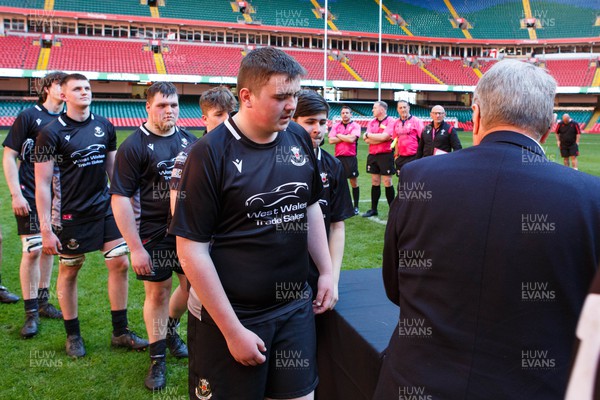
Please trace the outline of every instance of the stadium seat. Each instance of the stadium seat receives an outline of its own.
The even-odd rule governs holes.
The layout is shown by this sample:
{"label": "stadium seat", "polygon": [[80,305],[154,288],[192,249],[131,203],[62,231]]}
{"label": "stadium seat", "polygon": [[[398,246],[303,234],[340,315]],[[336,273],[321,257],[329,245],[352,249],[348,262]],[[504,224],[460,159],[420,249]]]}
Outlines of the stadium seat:
{"label": "stadium seat", "polygon": [[156,67],[152,53],[148,51],[143,51],[144,41],[88,39],[72,38],[61,38],[61,45],[52,49],[47,69],[90,71],[126,73],[156,73]]}
{"label": "stadium seat", "polygon": [[0,36],[0,48],[9,50],[11,51],[4,51],[2,57],[0,57],[0,68],[36,69],[40,48],[39,46],[34,46],[32,43],[37,36]]}

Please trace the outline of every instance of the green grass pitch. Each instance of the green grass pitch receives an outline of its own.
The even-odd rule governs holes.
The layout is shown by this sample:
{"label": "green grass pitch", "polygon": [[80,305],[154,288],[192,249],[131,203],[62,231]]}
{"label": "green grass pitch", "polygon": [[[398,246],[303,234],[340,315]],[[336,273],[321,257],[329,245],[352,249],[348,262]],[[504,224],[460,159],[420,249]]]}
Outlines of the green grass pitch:
{"label": "green grass pitch", "polygon": [[[111,322],[107,294],[107,274],[99,252],[87,255],[87,260],[79,275],[79,315],[87,352],[86,357],[75,361],[69,359],[64,353],[65,335],[62,321],[42,320],[39,334],[34,339],[24,340],[18,335],[24,319],[23,301],[10,305],[0,304],[0,337],[3,367],[0,380],[0,399],[139,399],[170,400],[187,398],[187,360],[177,360],[171,356],[167,356],[168,376],[167,389],[160,393],[150,393],[142,384],[148,367],[148,352],[128,352],[110,349]],[[381,266],[381,255],[388,208],[383,195],[379,207],[379,221],[355,217],[347,221],[344,269],[374,268]],[[3,283],[13,291],[20,293],[19,266],[21,247],[11,209],[11,199],[3,177],[0,181],[0,222],[4,239],[3,244],[2,275]],[[142,314],[144,297],[143,286],[130,270],[129,307],[130,327],[146,338]],[[583,135],[581,142],[580,170],[600,177],[600,135]],[[366,145],[361,141],[359,148],[359,158],[361,198],[360,208],[363,213],[370,207],[370,177],[365,173]],[[549,158],[561,162],[553,136],[545,146]],[[57,305],[56,278],[56,261],[51,288],[51,302]],[[472,142],[470,133],[461,133],[460,137],[464,147],[470,146]],[[119,141],[123,140],[132,130],[120,130]],[[186,340],[186,320],[184,316],[181,333]],[[7,130],[1,130],[0,137],[3,141]],[[325,149],[331,152],[332,146],[326,145]]]}

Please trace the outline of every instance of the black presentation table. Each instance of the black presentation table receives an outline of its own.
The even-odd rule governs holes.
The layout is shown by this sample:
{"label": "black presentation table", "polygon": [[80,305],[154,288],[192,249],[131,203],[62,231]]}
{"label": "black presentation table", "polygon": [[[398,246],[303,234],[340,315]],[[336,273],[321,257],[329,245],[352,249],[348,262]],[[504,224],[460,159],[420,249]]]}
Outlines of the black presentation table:
{"label": "black presentation table", "polygon": [[387,346],[390,338],[397,326],[399,314],[399,308],[388,300],[385,294],[382,279],[381,268],[374,269],[352,270],[342,271],[339,286],[339,296],[340,300],[333,311],[325,313],[317,318],[319,339],[318,362],[320,383],[316,392],[319,400],[370,400],[374,392],[381,365],[383,351]]}

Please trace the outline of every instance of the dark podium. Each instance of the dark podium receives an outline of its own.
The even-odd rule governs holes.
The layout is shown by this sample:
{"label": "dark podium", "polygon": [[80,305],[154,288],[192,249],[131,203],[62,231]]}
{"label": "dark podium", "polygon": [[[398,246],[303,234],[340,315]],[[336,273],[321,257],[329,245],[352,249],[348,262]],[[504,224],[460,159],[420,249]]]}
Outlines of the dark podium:
{"label": "dark podium", "polygon": [[371,400],[377,381],[382,360],[382,356],[391,336],[396,329],[399,315],[399,308],[389,301],[385,294],[380,267],[376,269],[348,270],[341,272],[339,287],[339,301],[334,310],[317,317],[318,331],[318,365],[320,382],[316,392],[317,400]]}

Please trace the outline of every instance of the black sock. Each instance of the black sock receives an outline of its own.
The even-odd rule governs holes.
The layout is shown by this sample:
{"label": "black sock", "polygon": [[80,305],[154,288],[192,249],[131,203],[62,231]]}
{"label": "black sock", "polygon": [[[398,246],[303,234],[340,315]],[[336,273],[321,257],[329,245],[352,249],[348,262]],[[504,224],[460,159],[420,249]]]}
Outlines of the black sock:
{"label": "black sock", "polygon": [[37,298],[33,298],[35,299],[24,300],[24,304],[25,312],[37,312],[38,310],[38,300]]}
{"label": "black sock", "polygon": [[80,326],[78,318],[76,316],[76,318],[69,320],[64,320],[64,324],[67,335],[75,335],[80,336]]}
{"label": "black sock", "polygon": [[151,359],[158,358],[164,358],[166,355],[166,339],[163,339],[149,344],[149,351]]}
{"label": "black sock", "polygon": [[44,306],[48,304],[49,296],[49,289],[47,288],[40,288],[42,289],[38,289],[38,293],[37,297],[38,303],[40,307]]}
{"label": "black sock", "polygon": [[172,335],[170,336],[176,335],[178,326],[179,326],[180,320],[179,318],[175,318],[169,317],[168,319],[167,332],[167,336]]}
{"label": "black sock", "polygon": [[394,187],[392,186],[390,186],[385,188],[386,200],[387,198],[388,205],[392,205],[391,204],[394,199],[395,195]]}
{"label": "black sock", "polygon": [[127,327],[128,323],[127,314],[127,309],[111,311],[112,322],[113,328],[113,336],[119,336],[127,333]]}
{"label": "black sock", "polygon": [[353,187],[352,190],[352,194],[354,202],[354,208],[358,208],[359,200],[359,195],[360,191],[359,187]]}
{"label": "black sock", "polygon": [[375,211],[377,211],[378,204],[381,194],[381,187],[379,186],[372,186],[371,191],[371,200],[372,204],[371,209]]}

